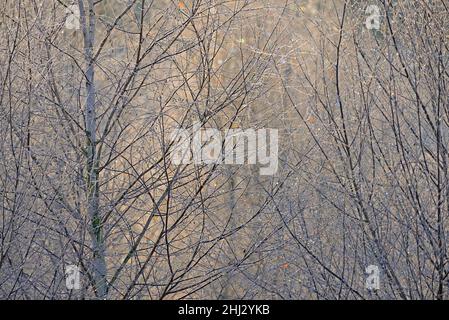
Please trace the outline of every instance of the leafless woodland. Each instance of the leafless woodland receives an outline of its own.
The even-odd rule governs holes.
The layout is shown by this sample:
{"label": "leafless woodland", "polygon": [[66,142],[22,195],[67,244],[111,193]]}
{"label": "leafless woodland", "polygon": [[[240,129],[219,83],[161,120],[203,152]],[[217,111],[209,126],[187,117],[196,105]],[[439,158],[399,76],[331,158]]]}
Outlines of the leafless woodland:
{"label": "leafless woodland", "polygon": [[[449,299],[449,76],[449,1],[443,0],[29,0],[1,0],[0,11],[0,299]],[[173,146],[169,138],[172,129],[197,123],[210,128],[275,128],[279,130],[279,166],[276,175],[260,176],[257,165],[174,165],[171,161]],[[81,270],[81,288],[74,290],[66,286],[66,268],[74,264]],[[380,268],[380,289],[366,289],[366,269],[370,264]],[[368,4],[380,9],[380,28],[371,29],[366,26]],[[67,28],[73,13],[68,8],[79,9],[79,28]]]}

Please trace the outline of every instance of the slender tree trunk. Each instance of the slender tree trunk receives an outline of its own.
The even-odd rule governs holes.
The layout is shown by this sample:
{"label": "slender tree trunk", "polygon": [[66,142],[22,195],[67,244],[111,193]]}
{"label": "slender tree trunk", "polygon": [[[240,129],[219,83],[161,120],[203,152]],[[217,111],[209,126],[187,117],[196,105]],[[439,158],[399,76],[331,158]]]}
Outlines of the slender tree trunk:
{"label": "slender tree trunk", "polygon": [[[236,183],[235,178],[235,173],[232,172],[232,169],[229,169],[229,173],[230,177],[229,182],[229,200],[228,205],[230,212],[231,218],[230,216],[229,230],[234,230],[236,226],[235,215],[236,198],[235,195],[235,187]],[[225,275],[224,288],[223,287],[221,298],[224,300],[228,300],[233,298],[232,276],[229,272],[229,274]],[[235,247],[233,243],[233,234],[228,240],[231,250]],[[230,255],[232,258],[233,253],[230,251]]]}
{"label": "slender tree trunk", "polygon": [[87,206],[88,214],[91,223],[90,230],[92,241],[93,259],[92,264],[93,278],[97,297],[102,299],[106,298],[107,293],[107,289],[105,251],[105,241],[103,232],[102,219],[99,207],[99,176],[98,155],[96,151],[97,140],[96,133],[96,100],[95,73],[93,57],[93,51],[95,40],[95,16],[93,0],[89,0],[88,15],[89,16],[88,23],[86,18],[87,14],[83,6],[83,1],[79,0],[84,39],[84,46],[85,58],[87,66],[86,75],[86,104],[85,108],[86,148],[87,161],[86,168],[87,192]]}

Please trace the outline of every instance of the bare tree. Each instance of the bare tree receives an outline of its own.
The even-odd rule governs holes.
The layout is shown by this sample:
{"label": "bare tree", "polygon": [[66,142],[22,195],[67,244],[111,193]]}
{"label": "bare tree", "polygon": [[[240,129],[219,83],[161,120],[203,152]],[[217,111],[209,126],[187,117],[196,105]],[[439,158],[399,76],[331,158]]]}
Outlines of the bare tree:
{"label": "bare tree", "polygon": [[[0,6],[0,239],[0,298],[5,299],[174,299],[195,298],[230,299],[448,299],[448,239],[449,188],[448,183],[448,7],[446,1],[359,0],[228,0],[70,0],[5,0]],[[260,176],[259,165],[175,162],[177,140],[171,134],[180,128],[193,134],[203,129],[230,130],[275,128],[279,130],[279,171],[271,176]],[[81,289],[66,286],[66,271],[75,264],[81,271]],[[380,288],[366,288],[369,265],[380,269]]]}

